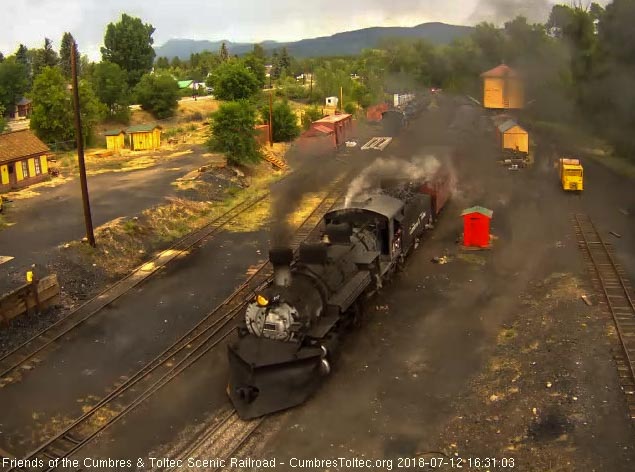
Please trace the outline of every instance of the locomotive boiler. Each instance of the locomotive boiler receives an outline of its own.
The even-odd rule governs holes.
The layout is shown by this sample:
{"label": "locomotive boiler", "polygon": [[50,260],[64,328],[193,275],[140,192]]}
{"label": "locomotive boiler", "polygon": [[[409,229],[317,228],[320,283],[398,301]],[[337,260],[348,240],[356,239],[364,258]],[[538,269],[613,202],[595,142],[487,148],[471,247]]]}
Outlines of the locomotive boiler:
{"label": "locomotive boiler", "polygon": [[330,373],[345,331],[355,325],[360,315],[362,301],[381,287],[383,282],[402,264],[405,258],[417,245],[424,232],[431,227],[436,217],[431,196],[425,193],[422,185],[406,185],[376,192],[359,199],[346,207],[338,207],[326,214],[323,220],[323,236],[320,242],[301,245],[296,255],[290,248],[272,248],[269,255],[274,271],[273,281],[247,306],[243,323],[228,347],[230,370],[228,394],[239,415],[244,419],[253,418],[301,404],[316,390],[324,378]]}

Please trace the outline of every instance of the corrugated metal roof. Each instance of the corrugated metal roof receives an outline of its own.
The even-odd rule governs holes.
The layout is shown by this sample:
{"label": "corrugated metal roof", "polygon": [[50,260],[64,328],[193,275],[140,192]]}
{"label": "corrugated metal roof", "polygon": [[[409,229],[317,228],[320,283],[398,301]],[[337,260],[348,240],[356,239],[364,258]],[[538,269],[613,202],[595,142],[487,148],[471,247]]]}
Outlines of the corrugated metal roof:
{"label": "corrugated metal roof", "polygon": [[353,115],[347,114],[340,114],[336,115],[330,115],[315,121],[313,122],[316,123],[334,123],[345,120],[351,117]]}
{"label": "corrugated metal roof", "polygon": [[498,126],[499,131],[504,132],[514,127],[519,125],[513,120],[507,120]]}
{"label": "corrugated metal roof", "polygon": [[321,132],[325,134],[330,134],[334,132],[333,130],[325,126],[321,125],[315,125],[311,128],[317,131]]}
{"label": "corrugated metal roof", "polygon": [[122,128],[120,129],[109,130],[104,133],[104,136],[116,136],[122,133],[126,134],[125,133],[125,130]]}
{"label": "corrugated metal roof", "polygon": [[23,97],[22,99],[18,101],[16,105],[19,106],[24,106],[29,104],[33,102],[31,100],[26,98],[27,97]]}
{"label": "corrugated metal roof", "polygon": [[142,125],[137,125],[129,127],[126,130],[127,133],[152,132],[156,128],[162,129],[162,127],[158,125],[154,124],[140,124]]}
{"label": "corrugated metal roof", "polygon": [[464,210],[461,214],[461,216],[463,216],[474,213],[479,213],[490,218],[492,218],[493,214],[493,210],[491,210],[481,206],[474,206]]}
{"label": "corrugated metal roof", "polygon": [[50,148],[44,143],[29,129],[0,134],[0,163],[13,161],[26,157],[50,152]]}
{"label": "corrugated metal roof", "polygon": [[501,65],[482,73],[480,77],[519,77],[519,75],[516,71],[505,64],[501,64]]}

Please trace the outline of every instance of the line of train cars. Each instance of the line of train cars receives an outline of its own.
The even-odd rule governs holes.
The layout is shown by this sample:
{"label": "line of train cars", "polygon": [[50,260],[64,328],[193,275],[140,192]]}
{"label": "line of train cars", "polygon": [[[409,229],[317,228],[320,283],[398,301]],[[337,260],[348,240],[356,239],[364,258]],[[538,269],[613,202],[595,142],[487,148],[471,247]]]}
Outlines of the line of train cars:
{"label": "line of train cars", "polygon": [[386,110],[382,112],[382,118],[381,122],[384,135],[390,137],[396,137],[405,129],[409,126],[410,122],[417,118],[421,113],[425,107],[429,105],[430,101],[430,97],[426,95],[405,94],[403,95],[395,94],[395,102],[394,107]]}
{"label": "line of train cars", "polygon": [[330,372],[346,331],[358,325],[364,300],[380,289],[416,247],[426,232],[432,228],[450,195],[453,185],[451,176],[443,167],[433,178],[410,181],[401,180],[383,181],[378,190],[356,199],[350,205],[337,207],[325,215],[322,222],[323,237],[319,243],[302,243],[296,256],[290,248],[272,248],[268,256],[274,268],[273,282],[257,294],[246,310],[243,322],[228,347],[230,374],[227,394],[242,419],[254,418],[301,404],[316,391],[323,380]]}

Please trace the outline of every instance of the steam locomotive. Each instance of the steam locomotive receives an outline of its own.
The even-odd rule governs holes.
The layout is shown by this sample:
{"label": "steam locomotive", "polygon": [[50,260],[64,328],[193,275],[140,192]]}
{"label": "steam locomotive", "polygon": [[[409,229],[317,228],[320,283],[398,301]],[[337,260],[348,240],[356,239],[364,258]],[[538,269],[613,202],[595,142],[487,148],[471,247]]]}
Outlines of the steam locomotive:
{"label": "steam locomotive", "polygon": [[450,180],[448,175],[425,182],[384,182],[379,190],[329,212],[323,219],[323,236],[321,242],[301,244],[296,258],[290,248],[272,248],[269,257],[274,269],[273,282],[258,294],[246,309],[244,323],[228,347],[230,371],[228,394],[240,417],[244,419],[254,418],[301,404],[311,395],[330,372],[344,333],[359,321],[362,301],[381,288],[383,283],[397,270],[409,253],[415,249],[424,233],[431,228],[449,195]]}

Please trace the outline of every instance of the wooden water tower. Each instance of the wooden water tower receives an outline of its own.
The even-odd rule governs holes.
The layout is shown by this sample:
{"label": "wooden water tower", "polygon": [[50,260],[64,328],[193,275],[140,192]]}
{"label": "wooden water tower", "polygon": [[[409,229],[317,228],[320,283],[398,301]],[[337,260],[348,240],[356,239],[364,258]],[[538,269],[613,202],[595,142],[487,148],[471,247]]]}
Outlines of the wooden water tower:
{"label": "wooden water tower", "polygon": [[481,74],[483,81],[483,107],[490,109],[520,109],[524,107],[524,84],[520,75],[514,70],[505,64],[502,64]]}

